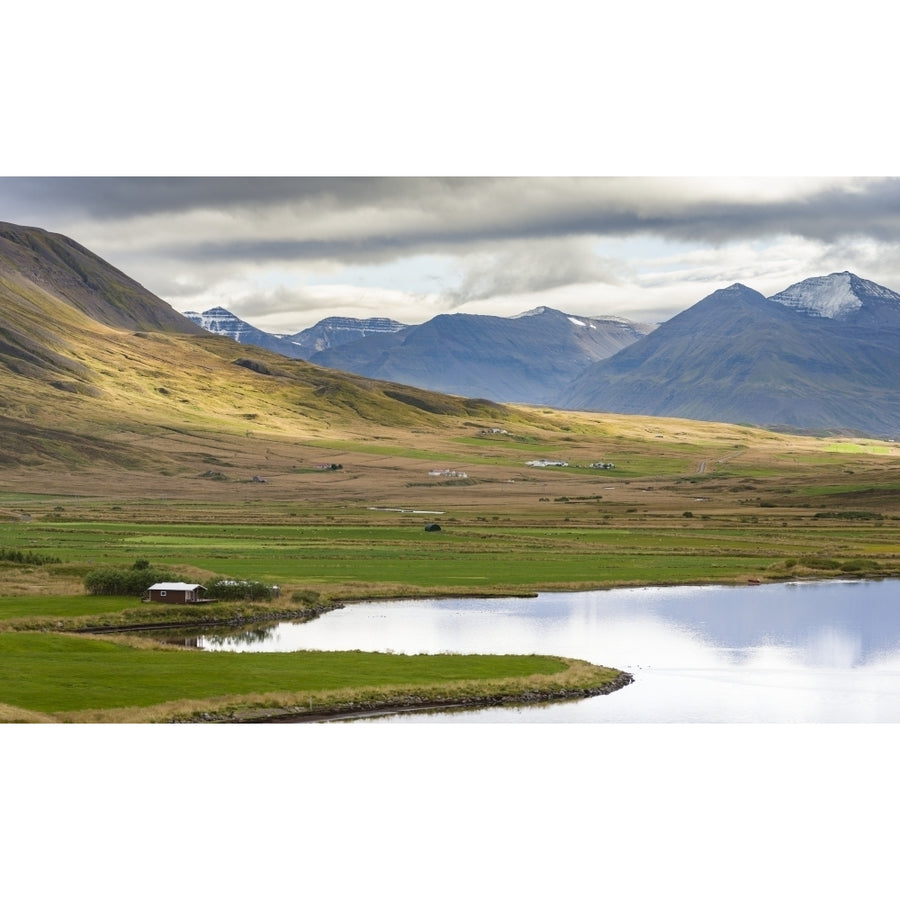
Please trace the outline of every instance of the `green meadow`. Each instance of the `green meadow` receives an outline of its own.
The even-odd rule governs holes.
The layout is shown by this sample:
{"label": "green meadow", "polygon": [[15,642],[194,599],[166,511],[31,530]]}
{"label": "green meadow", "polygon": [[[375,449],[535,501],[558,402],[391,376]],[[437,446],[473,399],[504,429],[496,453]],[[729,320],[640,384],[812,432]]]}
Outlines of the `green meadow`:
{"label": "green meadow", "polygon": [[577,588],[647,583],[682,583],[735,580],[778,572],[786,559],[826,553],[842,562],[868,556],[872,571],[893,572],[895,559],[878,549],[890,541],[884,527],[872,524],[850,527],[840,518],[812,527],[805,523],[693,525],[693,519],[680,518],[667,523],[580,527],[567,524],[528,526],[482,522],[443,522],[440,533],[425,532],[420,520],[401,525],[274,525],[146,524],[55,522],[0,524],[0,545],[58,557],[62,562],[41,567],[48,578],[83,574],[93,567],[128,566],[138,559],[149,559],[155,568],[185,572],[185,579],[205,581],[215,576],[266,581],[286,591],[314,589],[337,598],[355,595],[363,584],[368,595],[484,590],[491,593],[554,588]]}

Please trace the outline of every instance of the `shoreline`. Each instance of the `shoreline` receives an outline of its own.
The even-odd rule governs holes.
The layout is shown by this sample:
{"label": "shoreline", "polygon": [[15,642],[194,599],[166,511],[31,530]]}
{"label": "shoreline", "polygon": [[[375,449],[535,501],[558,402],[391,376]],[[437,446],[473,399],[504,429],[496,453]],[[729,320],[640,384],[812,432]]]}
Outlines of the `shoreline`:
{"label": "shoreline", "polygon": [[362,702],[336,703],[311,712],[299,707],[267,710],[259,707],[238,710],[228,715],[209,713],[191,720],[192,723],[213,724],[278,724],[311,723],[369,718],[406,713],[425,712],[429,710],[478,709],[502,706],[534,705],[544,703],[572,701],[610,694],[633,683],[634,677],[631,673],[615,670],[619,673],[611,681],[588,688],[562,688],[558,690],[488,693],[480,695],[460,697],[430,698],[419,696],[396,697]]}

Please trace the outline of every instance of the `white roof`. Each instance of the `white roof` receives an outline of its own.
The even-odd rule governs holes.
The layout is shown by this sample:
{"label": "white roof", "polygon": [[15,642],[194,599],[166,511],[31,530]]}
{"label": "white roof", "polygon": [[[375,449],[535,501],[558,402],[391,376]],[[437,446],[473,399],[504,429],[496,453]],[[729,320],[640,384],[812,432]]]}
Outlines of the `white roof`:
{"label": "white roof", "polygon": [[148,590],[193,590],[204,587],[200,584],[190,584],[178,582],[173,582],[171,583],[157,583],[151,586]]}

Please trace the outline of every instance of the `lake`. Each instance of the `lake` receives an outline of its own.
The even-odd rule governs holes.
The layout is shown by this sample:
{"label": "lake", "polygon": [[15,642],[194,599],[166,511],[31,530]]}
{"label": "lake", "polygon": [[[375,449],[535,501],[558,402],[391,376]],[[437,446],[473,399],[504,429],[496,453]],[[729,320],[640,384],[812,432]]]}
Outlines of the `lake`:
{"label": "lake", "polygon": [[196,642],[209,651],[272,652],[306,649],[352,649],[414,653],[536,653],[576,657],[630,671],[635,683],[610,695],[551,705],[379,717],[377,722],[489,723],[900,723],[900,580],[834,581],[739,586],[653,587],[569,593],[547,592],[528,598],[402,600],[353,603],[309,623],[288,622],[230,635],[208,633]]}

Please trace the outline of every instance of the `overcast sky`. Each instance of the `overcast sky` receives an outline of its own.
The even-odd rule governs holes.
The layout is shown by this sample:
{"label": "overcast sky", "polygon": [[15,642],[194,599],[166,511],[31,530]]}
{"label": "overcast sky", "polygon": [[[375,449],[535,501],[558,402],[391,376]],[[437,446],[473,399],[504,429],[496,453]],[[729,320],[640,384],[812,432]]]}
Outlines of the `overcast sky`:
{"label": "overcast sky", "polygon": [[122,40],[109,40],[106,29],[121,24],[112,4],[93,0],[74,6],[53,1],[7,11],[6,69],[14,74],[4,97],[4,139],[0,144],[0,220],[64,233],[120,268],[182,312],[221,306],[268,332],[294,333],[329,315],[387,316],[409,324],[452,312],[512,315],[543,305],[582,315],[613,315],[657,323],[737,280],[768,295],[809,277],[847,270],[900,291],[900,179],[879,177],[897,172],[892,126],[895,31],[882,3],[858,0],[851,17],[840,7],[762,0],[751,11],[726,16],[712,0],[606,5],[561,1],[553,10],[460,0],[449,15],[424,16],[412,1],[335,4],[285,20],[281,6],[261,0],[247,16],[211,14],[212,7],[160,0]]}
{"label": "overcast sky", "polygon": [[223,306],[250,323],[271,332],[295,332],[331,315],[386,316],[412,325],[444,312],[514,315],[543,304],[580,315],[615,315],[647,322],[663,321],[717,289],[738,281],[769,295],[807,277],[848,270],[900,291],[900,178],[551,177],[429,178],[6,177],[0,179],[0,219],[66,234],[126,272],[181,312]]}

